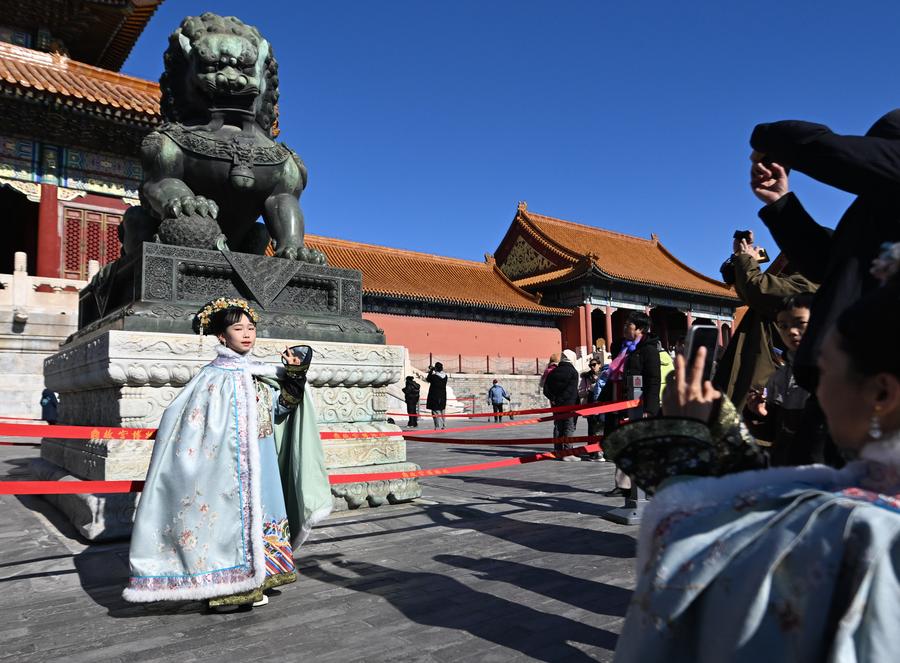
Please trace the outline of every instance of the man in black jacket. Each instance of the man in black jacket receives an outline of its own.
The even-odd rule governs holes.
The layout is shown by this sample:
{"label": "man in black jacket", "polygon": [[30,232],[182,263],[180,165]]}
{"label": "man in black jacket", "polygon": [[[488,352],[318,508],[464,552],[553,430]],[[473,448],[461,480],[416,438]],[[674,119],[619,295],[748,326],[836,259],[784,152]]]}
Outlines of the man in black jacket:
{"label": "man in black jacket", "polygon": [[[550,401],[552,407],[575,405],[578,401],[578,384],[580,376],[574,365],[576,357],[574,351],[568,349],[563,351],[562,356],[557,367],[547,375],[544,384],[543,393]],[[572,437],[574,433],[576,417],[572,416],[554,422],[554,438],[561,439]],[[554,443],[554,451],[562,451],[572,448],[571,444],[564,442]],[[580,461],[579,456],[570,455],[562,457],[563,461]]]}
{"label": "man in black jacket", "polygon": [[[825,334],[846,307],[878,285],[868,270],[882,243],[900,241],[900,110],[894,110],[877,121],[864,136],[845,136],[834,134],[827,126],[800,121],[785,121],[757,125],[751,137],[752,156],[751,189],[766,205],[759,214],[791,264],[810,280],[821,283],[814,301],[810,321],[795,359],[794,368],[797,383],[808,391],[815,392],[818,376],[816,362]],[[844,214],[832,235],[810,217],[794,194],[787,192],[787,174],[790,167],[824,183],[858,195]]]}
{"label": "man in black jacket", "polygon": [[[661,375],[659,355],[661,348],[658,338],[650,333],[651,318],[643,312],[635,311],[629,315],[623,327],[623,338],[613,343],[609,377],[600,398],[600,402],[614,402],[628,399],[630,395],[630,388],[634,377],[640,376],[642,383],[641,405],[627,411],[607,414],[605,422],[605,435],[609,435],[619,427],[620,419],[626,416],[630,419],[659,416],[660,408]],[[615,478],[615,486],[606,496],[625,495],[631,490],[631,479],[617,468]]]}

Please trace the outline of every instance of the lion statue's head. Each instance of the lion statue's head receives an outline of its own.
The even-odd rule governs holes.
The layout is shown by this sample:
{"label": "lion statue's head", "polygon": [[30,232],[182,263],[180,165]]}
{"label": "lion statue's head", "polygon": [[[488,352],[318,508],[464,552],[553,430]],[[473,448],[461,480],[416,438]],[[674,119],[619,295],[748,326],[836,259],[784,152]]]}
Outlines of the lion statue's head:
{"label": "lion statue's head", "polygon": [[255,27],[247,25],[234,16],[224,17],[211,13],[205,13],[200,16],[187,17],[170,36],[169,45],[164,55],[165,68],[159,82],[162,93],[161,112],[166,121],[187,124],[203,124],[209,120],[211,110],[218,108],[238,109],[252,112],[258,125],[271,136],[277,131],[278,66],[270,45]]}

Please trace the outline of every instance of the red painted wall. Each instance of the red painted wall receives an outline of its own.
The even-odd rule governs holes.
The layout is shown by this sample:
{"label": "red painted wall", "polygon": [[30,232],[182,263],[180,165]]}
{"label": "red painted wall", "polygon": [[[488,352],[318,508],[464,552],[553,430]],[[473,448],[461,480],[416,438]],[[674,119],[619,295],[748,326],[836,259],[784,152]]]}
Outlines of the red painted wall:
{"label": "red painted wall", "polygon": [[513,357],[545,357],[561,349],[560,331],[556,328],[532,327],[481,322],[463,321],[434,318],[414,317],[374,313],[365,313],[363,317],[373,322],[385,331],[387,343],[406,346],[411,353],[433,353],[437,355],[492,356]]}
{"label": "red painted wall", "polygon": [[583,315],[580,315],[581,308],[575,310],[574,314],[568,318],[561,320],[560,324],[561,328],[561,340],[563,348],[576,350],[579,347],[584,326]]}

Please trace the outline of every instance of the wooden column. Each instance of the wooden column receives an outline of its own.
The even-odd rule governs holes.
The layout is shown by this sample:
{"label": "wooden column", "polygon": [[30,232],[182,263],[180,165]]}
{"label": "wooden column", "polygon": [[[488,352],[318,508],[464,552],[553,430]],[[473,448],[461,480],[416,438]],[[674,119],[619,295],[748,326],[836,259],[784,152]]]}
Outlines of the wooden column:
{"label": "wooden column", "polygon": [[592,305],[588,303],[583,304],[584,312],[584,317],[583,330],[585,350],[585,355],[590,354],[592,350],[593,340],[592,333],[592,322],[591,318],[592,310]]}
{"label": "wooden column", "polygon": [[723,346],[722,329],[722,321],[718,319],[714,321],[718,331],[717,342],[717,346]]}
{"label": "wooden column", "polygon": [[612,314],[616,309],[610,306],[605,306],[605,310],[606,316],[605,325],[606,337],[607,351],[611,351],[613,341],[612,322]]}
{"label": "wooden column", "polygon": [[691,311],[685,311],[687,326],[687,328],[689,331],[693,323],[693,317]]}
{"label": "wooden column", "polygon": [[38,242],[36,268],[36,272],[38,276],[59,278],[61,274],[61,242],[59,222],[57,186],[50,184],[41,184],[41,194],[38,213]]}

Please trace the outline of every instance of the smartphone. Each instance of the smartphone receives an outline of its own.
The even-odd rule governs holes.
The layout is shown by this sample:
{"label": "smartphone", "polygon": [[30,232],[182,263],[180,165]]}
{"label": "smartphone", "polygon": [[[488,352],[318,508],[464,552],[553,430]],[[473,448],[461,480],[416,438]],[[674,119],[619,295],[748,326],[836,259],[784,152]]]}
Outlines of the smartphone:
{"label": "smartphone", "polygon": [[685,355],[687,359],[687,368],[689,372],[696,359],[698,350],[702,347],[706,347],[706,355],[702,378],[704,382],[711,379],[712,375],[719,334],[717,327],[712,325],[697,325],[689,328],[685,343]]}

